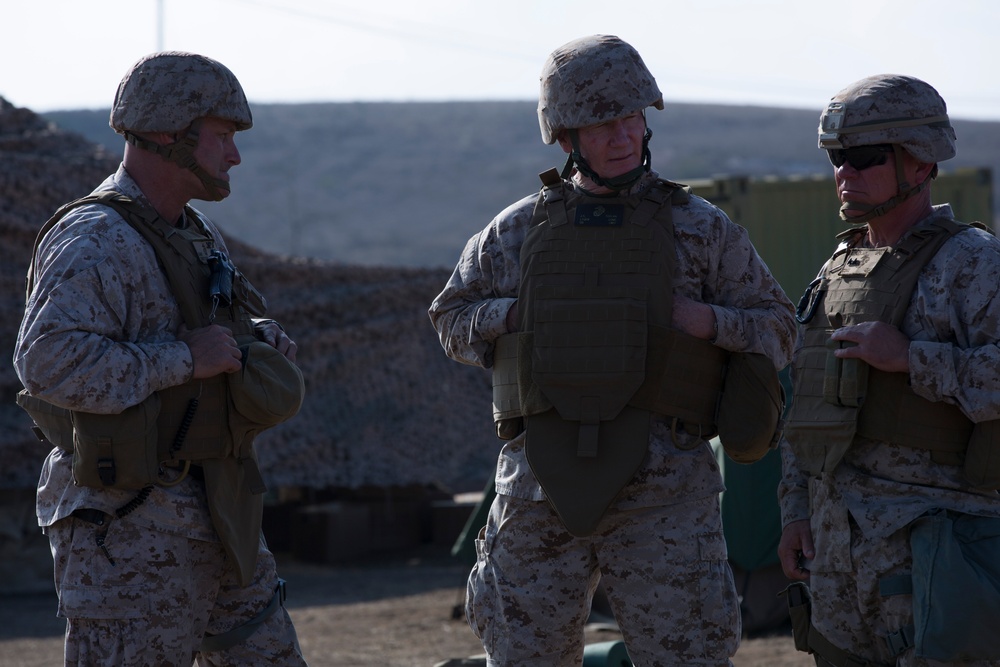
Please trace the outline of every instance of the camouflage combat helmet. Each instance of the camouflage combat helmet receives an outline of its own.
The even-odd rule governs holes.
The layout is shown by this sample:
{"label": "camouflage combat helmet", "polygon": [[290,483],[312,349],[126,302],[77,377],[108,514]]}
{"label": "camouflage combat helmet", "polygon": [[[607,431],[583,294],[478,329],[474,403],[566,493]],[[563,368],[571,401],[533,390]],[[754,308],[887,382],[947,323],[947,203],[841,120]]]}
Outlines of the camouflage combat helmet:
{"label": "camouflage combat helmet", "polygon": [[[932,86],[915,77],[891,74],[882,74],[861,79],[840,91],[832,98],[820,117],[818,146],[831,152],[863,146],[890,145],[895,158],[898,191],[895,196],[877,206],[847,201],[842,205],[840,215],[843,220],[851,222],[864,222],[880,216],[926,188],[937,173],[937,163],[954,157],[956,135],[950,123],[945,102]],[[904,150],[919,161],[935,165],[929,177],[919,184],[911,185],[905,179],[902,163]],[[847,216],[848,210],[855,214]]]}
{"label": "camouflage combat helmet", "polygon": [[933,87],[921,80],[904,75],[878,75],[865,78],[847,87],[834,96],[821,116],[819,131],[819,147],[825,149],[848,148],[865,145],[898,144],[921,162],[934,163],[952,158],[956,154],[955,133],[949,121],[945,102]]}
{"label": "camouflage combat helmet", "polygon": [[663,100],[654,78],[635,49],[617,37],[608,35],[595,35],[574,40],[553,51],[545,62],[540,79],[541,85],[538,114],[543,142],[553,144],[561,130],[578,128],[626,116],[650,106],[663,110]]}
{"label": "camouflage combat helmet", "polygon": [[624,117],[651,106],[663,110],[663,98],[654,78],[635,49],[618,37],[610,35],[593,35],[571,41],[552,52],[544,64],[540,78],[540,95],[537,111],[543,142],[553,145],[562,131],[568,130],[574,148],[563,174],[568,172],[573,163],[597,184],[619,189],[636,181],[649,167],[648,141],[651,134],[648,129],[643,148],[644,163],[637,173],[630,173],[615,179],[602,179],[593,172],[579,154],[576,129]]}
{"label": "camouflage combat helmet", "polygon": [[[238,130],[246,130],[252,127],[252,113],[240,83],[229,69],[217,61],[198,54],[176,51],[152,53],[142,58],[131,67],[119,84],[110,115],[109,125],[131,144],[156,153],[194,172],[205,185],[213,199],[221,199],[229,190],[228,183],[209,174],[195,162],[192,154],[197,144],[199,119],[213,117],[233,122]],[[136,135],[147,132],[186,133],[186,136],[171,144],[161,145]]]}

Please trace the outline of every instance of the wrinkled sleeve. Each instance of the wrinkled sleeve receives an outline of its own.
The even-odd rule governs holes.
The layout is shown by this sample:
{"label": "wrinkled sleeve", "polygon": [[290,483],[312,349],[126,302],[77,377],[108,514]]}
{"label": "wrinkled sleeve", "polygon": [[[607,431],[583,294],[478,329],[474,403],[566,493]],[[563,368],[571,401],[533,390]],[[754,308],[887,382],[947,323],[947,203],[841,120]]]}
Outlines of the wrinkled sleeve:
{"label": "wrinkled sleeve", "polygon": [[14,355],[15,370],[29,393],[65,408],[96,413],[115,414],[145,399],[152,392],[184,382],[194,370],[187,345],[175,340],[177,306],[157,266],[154,255],[138,234],[122,223],[116,228],[114,215],[91,208],[84,212],[71,214],[74,224],[55,227],[38,250],[33,289],[25,309]]}
{"label": "wrinkled sleeve", "polygon": [[[714,343],[728,351],[762,353],[769,357],[780,371],[791,359],[795,338],[796,326],[792,304],[752,244],[746,229],[730,221],[722,211],[712,206],[711,218],[707,226],[711,233],[706,237],[704,253],[714,260],[706,269],[708,275],[705,283],[712,293],[704,295],[704,300],[714,307],[718,324],[718,334]],[[688,262],[694,267],[696,263],[693,258]]]}
{"label": "wrinkled sleeve", "polygon": [[1000,241],[984,232],[970,230],[955,237],[939,253],[921,276],[914,301],[923,308],[912,308],[920,317],[919,322],[908,322],[905,326],[912,327],[909,355],[910,383],[915,393],[931,401],[944,401],[958,406],[972,421],[979,422],[1000,418],[1000,302],[996,296],[1000,287]]}
{"label": "wrinkled sleeve", "polygon": [[782,465],[782,474],[777,489],[777,497],[780,509],[781,525],[783,527],[795,521],[809,518],[808,476],[801,470],[788,442],[785,438],[781,438],[779,446]]}
{"label": "wrinkled sleeve", "polygon": [[505,210],[484,229],[468,241],[450,278],[443,290],[433,301],[427,312],[448,357],[460,362],[488,368],[492,366],[493,345],[496,338],[507,333],[506,318],[508,311],[516,301],[519,278],[519,255],[524,233],[530,221],[535,196],[524,199]]}

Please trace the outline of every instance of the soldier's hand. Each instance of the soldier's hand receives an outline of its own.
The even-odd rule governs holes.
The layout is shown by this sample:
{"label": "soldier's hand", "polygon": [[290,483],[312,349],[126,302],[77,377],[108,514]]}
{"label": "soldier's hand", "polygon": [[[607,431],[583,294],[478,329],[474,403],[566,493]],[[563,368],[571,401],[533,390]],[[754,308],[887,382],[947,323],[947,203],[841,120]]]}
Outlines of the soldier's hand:
{"label": "soldier's hand", "polygon": [[223,373],[232,373],[240,370],[242,366],[242,354],[230,329],[217,325],[191,330],[182,327],[177,339],[187,344],[191,353],[194,368],[192,379],[204,379]]}
{"label": "soldier's hand", "polygon": [[519,328],[519,313],[517,301],[514,301],[508,310],[505,317],[505,325],[508,333],[516,333]]}
{"label": "soldier's hand", "polygon": [[809,520],[792,521],[783,529],[777,552],[784,574],[791,580],[805,580],[809,578],[809,570],[807,564],[815,555]]}
{"label": "soldier's hand", "polygon": [[908,356],[910,340],[897,328],[885,322],[866,322],[861,324],[846,326],[836,330],[831,336],[832,340],[853,342],[857,345],[835,350],[834,355],[840,358],[859,358],[877,369],[888,372],[909,372]]}
{"label": "soldier's hand", "polygon": [[296,361],[297,349],[297,345],[275,321],[268,321],[256,329],[260,340],[272,346],[284,356],[292,362]]}
{"label": "soldier's hand", "polygon": [[705,340],[712,340],[715,336],[716,315],[713,309],[708,305],[680,295],[675,294],[672,317],[672,321],[674,328],[697,338]]}

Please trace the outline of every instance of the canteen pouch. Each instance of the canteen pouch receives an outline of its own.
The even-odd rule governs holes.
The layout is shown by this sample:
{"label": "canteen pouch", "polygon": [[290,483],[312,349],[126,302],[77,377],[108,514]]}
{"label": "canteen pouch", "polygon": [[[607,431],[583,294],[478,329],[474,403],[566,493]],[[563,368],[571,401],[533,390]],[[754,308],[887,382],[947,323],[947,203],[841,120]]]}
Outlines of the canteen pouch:
{"label": "canteen pouch", "polygon": [[964,474],[972,486],[978,489],[1000,489],[1000,420],[991,420],[975,424],[965,453]]}
{"label": "canteen pouch", "polygon": [[101,489],[108,488],[136,490],[157,482],[159,468],[157,419],[160,411],[160,397],[154,393],[140,403],[125,410],[119,414],[99,414],[71,411],[73,430],[73,456],[72,465],[74,480],[77,485]]}
{"label": "canteen pouch", "polygon": [[914,639],[916,655],[922,658],[952,663],[977,660],[1000,660],[1000,634],[996,630],[996,622],[1000,615],[1000,518],[982,517],[938,510],[914,520],[910,535],[913,563],[912,581],[913,597]]}

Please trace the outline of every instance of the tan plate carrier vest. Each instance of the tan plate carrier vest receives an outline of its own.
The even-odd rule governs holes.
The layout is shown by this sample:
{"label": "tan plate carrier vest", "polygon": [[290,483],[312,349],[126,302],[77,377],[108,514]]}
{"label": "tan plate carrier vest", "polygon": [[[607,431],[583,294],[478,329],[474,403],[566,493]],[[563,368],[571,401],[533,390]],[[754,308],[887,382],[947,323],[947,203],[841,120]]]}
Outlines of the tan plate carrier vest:
{"label": "tan plate carrier vest", "polygon": [[947,240],[971,226],[946,218],[937,218],[910,231],[895,248],[856,248],[868,228],[854,228],[839,235],[844,240],[800,301],[797,317],[805,326],[803,344],[794,363],[795,391],[784,431],[799,461],[812,476],[835,469],[852,443],[855,435],[930,451],[933,459],[940,463],[959,465],[965,461],[975,425],[953,404],[929,401],[915,394],[909,386],[907,374],[882,372],[857,359],[839,359],[831,352],[838,344],[829,337],[839,327],[877,320],[899,327],[909,304],[921,271]]}
{"label": "tan plate carrier vest", "polygon": [[512,438],[518,431],[510,422],[524,418],[527,460],[546,495],[570,532],[582,536],[591,534],[604,512],[646,458],[651,413],[675,417],[674,426],[709,439],[715,433],[715,418],[727,353],[712,344],[671,329],[675,257],[671,204],[687,202],[688,193],[681,186],[660,179],[641,196],[621,197],[588,197],[563,182],[553,169],[541,175],[545,185],[536,204],[533,220],[521,250],[521,277],[518,298],[521,333],[499,338],[494,362],[498,391],[494,401],[508,409],[498,417],[498,434]]}
{"label": "tan plate carrier vest", "polygon": [[[101,448],[97,458],[88,457],[88,470],[80,470],[74,453],[74,479],[98,488],[138,489],[160,482],[161,465],[177,467],[188,461],[202,465],[213,523],[246,586],[252,574],[257,555],[262,512],[262,495],[266,488],[258,467],[251,433],[236,443],[230,421],[241,418],[233,407],[224,373],[209,379],[192,381],[157,392],[144,402],[125,411],[130,416],[143,409],[155,416],[146,427],[156,430],[156,453],[147,450],[145,466],[117,465],[118,456],[134,456],[145,434],[120,432],[121,415],[96,415],[65,410],[21,391],[17,401],[31,415],[45,439],[68,452],[74,452],[74,442],[84,438],[91,447]],[[218,307],[210,323],[212,301],[208,298],[211,269],[207,261],[216,244],[194,210],[186,207],[187,229],[173,227],[154,211],[117,192],[110,191],[76,200],[60,208],[38,233],[28,274],[27,292],[30,299],[35,254],[43,236],[74,207],[97,203],[113,208],[152,245],[180,307],[185,325],[192,330],[213,323],[230,328],[241,346],[255,339],[251,317],[264,315],[267,304],[262,296],[238,270],[233,276],[231,306]],[[89,470],[89,463],[97,460],[99,469]]]}

